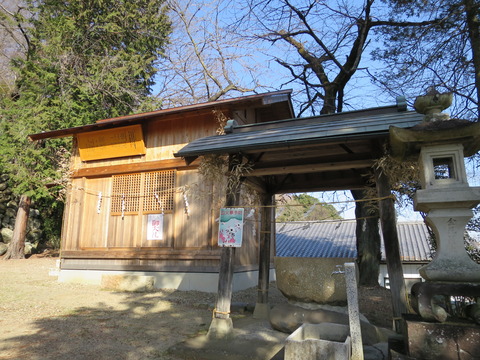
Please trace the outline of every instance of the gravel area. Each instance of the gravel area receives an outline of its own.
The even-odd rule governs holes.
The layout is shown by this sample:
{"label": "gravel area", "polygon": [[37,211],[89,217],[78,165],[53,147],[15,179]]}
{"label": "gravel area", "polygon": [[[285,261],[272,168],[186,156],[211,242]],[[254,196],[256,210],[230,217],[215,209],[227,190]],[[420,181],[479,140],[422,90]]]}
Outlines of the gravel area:
{"label": "gravel area", "polygon": [[[0,360],[25,359],[33,360],[54,359],[123,359],[127,360],[146,359],[179,360],[174,356],[166,351],[173,345],[200,334],[205,334],[210,324],[215,294],[192,291],[160,290],[148,293],[124,293],[104,291],[95,286],[58,283],[55,276],[49,276],[49,270],[55,267],[55,258],[32,258],[25,260],[0,261],[0,271],[2,275],[0,286]],[[391,308],[388,291],[381,288],[361,288],[360,293],[360,310],[375,325],[391,327]],[[234,293],[232,301],[236,303],[254,304],[256,299],[256,289],[252,288]],[[270,290],[270,304],[286,303],[285,299],[272,282]],[[251,316],[250,312],[239,311],[231,315],[234,319]]]}

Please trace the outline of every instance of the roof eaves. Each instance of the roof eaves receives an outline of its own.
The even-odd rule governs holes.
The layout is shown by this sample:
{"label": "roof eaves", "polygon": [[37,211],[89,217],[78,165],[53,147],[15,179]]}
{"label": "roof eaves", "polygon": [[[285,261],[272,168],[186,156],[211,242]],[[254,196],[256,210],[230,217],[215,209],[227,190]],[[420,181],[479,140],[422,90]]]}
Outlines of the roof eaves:
{"label": "roof eaves", "polygon": [[[258,94],[203,103],[158,110],[150,112],[129,115],[113,118],[98,120],[96,123],[87,125],[38,133],[29,135],[29,139],[33,141],[50,138],[56,138],[69,136],[85,132],[107,129],[131,124],[135,124],[158,117],[211,108],[236,104],[248,103],[256,100],[260,100],[274,103],[279,100],[288,101],[290,109],[292,109],[290,97],[292,90],[280,90],[280,91]],[[264,100],[269,98],[269,100]]]}

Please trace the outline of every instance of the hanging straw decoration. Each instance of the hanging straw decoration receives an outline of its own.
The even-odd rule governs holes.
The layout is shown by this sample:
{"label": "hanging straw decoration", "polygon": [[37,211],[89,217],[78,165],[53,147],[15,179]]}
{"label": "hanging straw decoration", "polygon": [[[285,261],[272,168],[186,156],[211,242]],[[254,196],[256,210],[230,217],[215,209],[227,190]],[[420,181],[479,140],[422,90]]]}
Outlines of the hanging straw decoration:
{"label": "hanging straw decoration", "polygon": [[183,192],[183,196],[185,208],[185,215],[186,213],[188,219],[189,216],[189,212],[190,214],[189,208],[189,204],[187,196],[185,189]]}
{"label": "hanging straw decoration", "polygon": [[124,220],[126,206],[125,199],[125,194],[122,194],[121,213],[122,211],[121,217],[122,215],[122,220]]}
{"label": "hanging straw decoration", "polygon": [[164,210],[162,202],[160,198],[157,193],[154,193],[155,199],[156,197],[157,202],[159,205],[161,210],[161,214],[164,214]]}
{"label": "hanging straw decoration", "polygon": [[97,214],[100,214],[101,210],[102,200],[102,192],[100,192],[98,193],[97,208]]}

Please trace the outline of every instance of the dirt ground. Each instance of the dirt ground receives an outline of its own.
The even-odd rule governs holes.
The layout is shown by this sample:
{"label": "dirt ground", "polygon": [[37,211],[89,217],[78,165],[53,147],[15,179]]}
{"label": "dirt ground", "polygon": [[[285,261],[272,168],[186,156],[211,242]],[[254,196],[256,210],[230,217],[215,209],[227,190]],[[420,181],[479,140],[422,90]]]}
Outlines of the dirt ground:
{"label": "dirt ground", "polygon": [[[55,267],[55,258],[42,258],[36,257],[25,260],[0,261],[0,360],[95,359],[120,359],[126,360],[151,359],[180,360],[186,357],[177,357],[168,349],[181,342],[207,332],[212,316],[212,305],[216,299],[214,294],[192,291],[160,290],[148,293],[123,293],[104,291],[95,286],[58,283],[55,276],[49,276],[49,270]],[[360,288],[360,311],[374,324],[385,327],[391,327],[392,321],[390,296],[389,291],[381,288]],[[254,304],[256,299],[256,288],[234,293],[233,302]],[[270,290],[270,304],[286,303],[285,299],[272,283]],[[232,313],[233,322],[252,317],[251,312]]]}

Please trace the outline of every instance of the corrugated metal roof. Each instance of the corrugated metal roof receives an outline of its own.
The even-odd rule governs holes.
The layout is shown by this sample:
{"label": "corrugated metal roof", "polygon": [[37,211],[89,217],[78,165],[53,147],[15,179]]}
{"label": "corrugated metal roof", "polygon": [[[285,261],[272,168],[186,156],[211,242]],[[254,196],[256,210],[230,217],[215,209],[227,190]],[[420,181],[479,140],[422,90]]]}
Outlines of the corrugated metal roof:
{"label": "corrugated metal roof", "polygon": [[[336,120],[334,115],[311,117],[311,118],[275,122],[267,125],[271,128],[265,128],[267,124],[236,126],[231,134],[212,136],[194,140],[179,151],[175,156],[187,157],[198,156],[205,154],[224,153],[272,148],[276,146],[318,144],[335,139],[349,139],[371,135],[388,134],[390,125],[403,128],[413,127],[422,121],[423,115],[410,111],[375,114],[370,111],[352,113],[352,118],[345,119],[345,115],[341,114],[340,120]],[[295,121],[299,123],[295,126]]]}
{"label": "corrugated metal roof", "polygon": [[[300,222],[276,223],[276,246],[277,256],[286,257],[338,257],[357,258],[355,227],[356,229],[356,221],[325,221],[323,222]],[[401,262],[423,262],[431,260],[430,249],[428,243],[428,233],[425,224],[421,222],[407,222],[403,223],[397,223],[397,228],[400,244]],[[381,250],[382,255],[381,259],[385,262],[385,252],[383,244],[383,236]]]}

